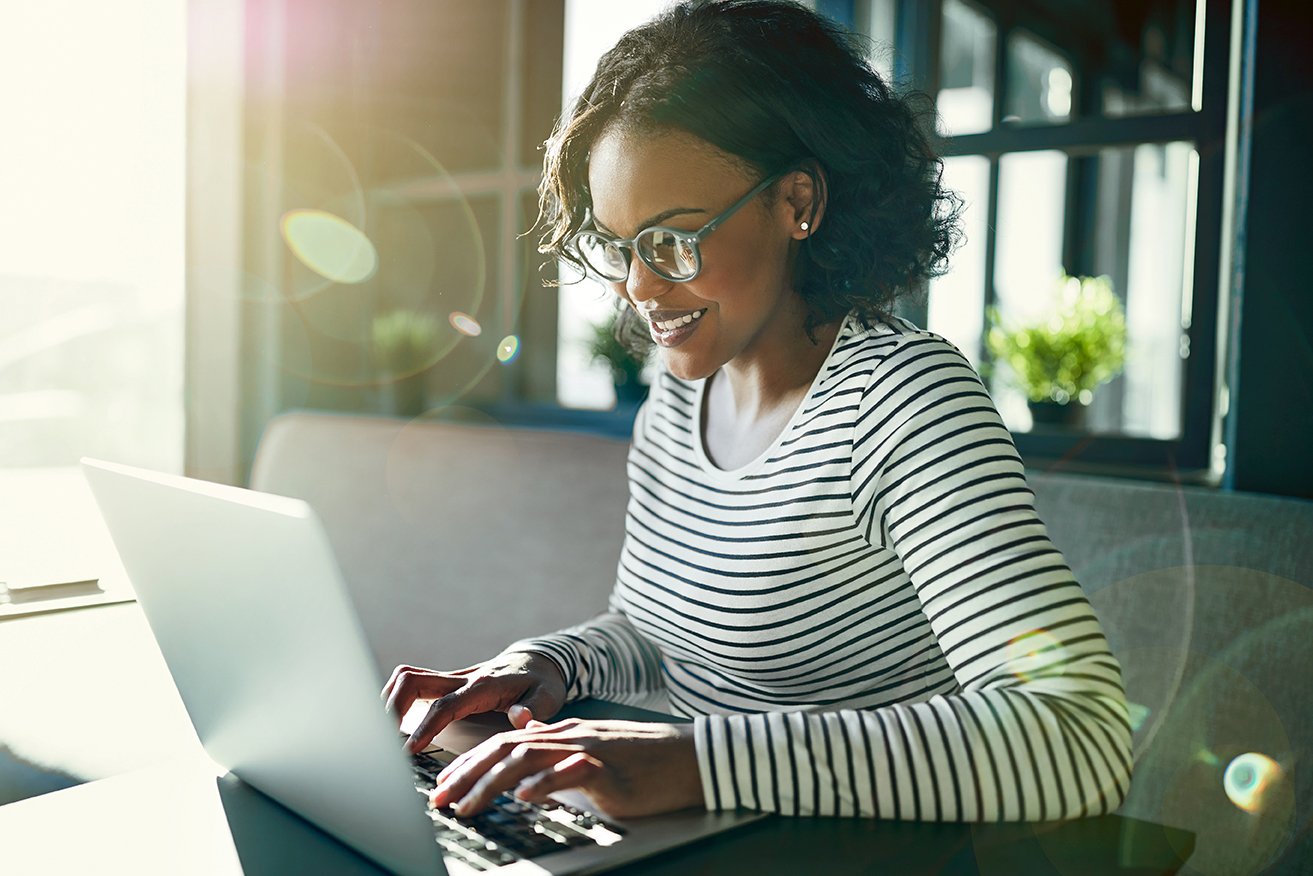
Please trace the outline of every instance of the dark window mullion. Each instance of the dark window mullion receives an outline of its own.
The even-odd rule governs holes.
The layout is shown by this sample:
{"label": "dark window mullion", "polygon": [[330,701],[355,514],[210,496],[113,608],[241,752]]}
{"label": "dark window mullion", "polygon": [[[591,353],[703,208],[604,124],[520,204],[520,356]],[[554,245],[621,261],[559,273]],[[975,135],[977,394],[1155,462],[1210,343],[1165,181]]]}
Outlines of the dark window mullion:
{"label": "dark window mullion", "polygon": [[[997,289],[995,281],[999,190],[1000,184],[1000,155],[991,155],[989,159],[984,276],[982,332],[980,347],[982,361],[988,357],[987,337],[989,328],[988,308],[995,306],[997,299]],[[992,128],[997,130],[1001,123],[1005,108],[1007,64],[1005,48],[1010,24],[995,17],[994,76],[993,103],[991,112]]]}
{"label": "dark window mullion", "polygon": [[1109,118],[1105,117],[1090,117],[1078,119],[1064,124],[1022,125],[1010,123],[985,133],[961,135],[945,139],[940,145],[944,155],[995,155],[1010,152],[1049,150],[1058,149],[1073,154],[1093,154],[1105,148],[1145,143],[1201,140],[1206,136],[1211,123],[1206,114],[1187,110],[1182,112]]}
{"label": "dark window mullion", "polygon": [[1191,352],[1186,364],[1182,433],[1185,444],[1179,464],[1188,468],[1209,466],[1211,462],[1215,408],[1215,380],[1219,352],[1217,334],[1219,301],[1223,291],[1219,273],[1221,248],[1232,243],[1222,239],[1224,144],[1231,36],[1230,0],[1206,0],[1201,119],[1202,136],[1196,139],[1199,156],[1199,169],[1193,265],[1192,316],[1188,336]]}
{"label": "dark window mullion", "polygon": [[[1088,275],[1095,273],[1095,239],[1100,161],[1099,156],[1073,155],[1069,153],[1068,157],[1063,250],[1063,264],[1068,273],[1074,275]],[[1073,61],[1074,86],[1071,119],[1078,119],[1099,111],[1098,75],[1084,75]]]}

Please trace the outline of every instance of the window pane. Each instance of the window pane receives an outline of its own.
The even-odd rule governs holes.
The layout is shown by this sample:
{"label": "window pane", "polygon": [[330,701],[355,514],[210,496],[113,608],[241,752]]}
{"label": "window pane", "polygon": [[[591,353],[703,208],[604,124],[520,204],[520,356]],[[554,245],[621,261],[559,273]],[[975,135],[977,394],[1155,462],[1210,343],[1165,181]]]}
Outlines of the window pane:
{"label": "window pane", "polygon": [[937,108],[942,134],[957,135],[983,132],[991,129],[994,86],[994,53],[996,27],[987,16],[961,0],[944,0],[940,70],[940,90],[937,97]]}
{"label": "window pane", "polygon": [[1069,119],[1072,107],[1073,79],[1071,66],[1057,53],[1023,31],[1015,31],[1007,39],[1008,65],[1004,120],[1028,123],[1059,122]]}
{"label": "window pane", "polygon": [[1103,112],[1109,116],[1119,116],[1160,112],[1190,110],[1191,102],[1189,79],[1154,62],[1145,60],[1140,66],[1137,75],[1128,86],[1111,77],[1105,80],[1101,96]]}
{"label": "window pane", "polygon": [[1105,150],[1098,156],[1099,182],[1095,242],[1095,269],[1113,279],[1114,289],[1125,301],[1128,332],[1125,373],[1097,390],[1089,419],[1092,428],[1170,440],[1180,435],[1180,419],[1191,289],[1189,254],[1192,249],[1192,206],[1195,198],[1198,158],[1190,143],[1170,143]]}
{"label": "window pane", "polygon": [[[998,308],[1005,320],[1034,321],[1047,315],[1053,289],[1063,271],[1062,252],[1067,163],[1067,155],[1056,150],[1005,155],[1000,159],[996,255],[994,282]],[[1029,430],[1031,420],[1024,395],[1005,381],[1002,375],[994,375],[991,391],[1009,427],[1015,431]]]}
{"label": "window pane", "polygon": [[157,0],[104,4],[52,0],[43,3],[6,5],[0,36],[0,104],[6,108],[4,159],[0,167],[0,365],[0,466],[73,466],[83,454],[181,472],[183,452],[182,355],[183,334],[185,5]]}
{"label": "window pane", "polygon": [[[579,275],[565,264],[558,267],[562,284],[559,295],[557,379],[558,401],[565,407],[604,409],[611,407],[615,400],[612,378],[606,365],[592,362],[587,351],[587,343],[592,334],[592,326],[600,323],[612,313],[613,294],[604,286],[587,278],[575,283]],[[649,19],[667,7],[669,0],[634,0],[621,4],[605,0],[567,0],[566,9],[563,89],[565,105],[569,106],[591,76],[602,53],[610,49],[625,31]]]}
{"label": "window pane", "polygon": [[898,0],[864,0],[855,4],[855,30],[871,38],[871,55],[868,59],[872,66],[887,82],[892,80],[894,67],[894,53],[896,41],[897,9]]}
{"label": "window pane", "polygon": [[958,194],[965,201],[962,216],[964,242],[952,258],[950,273],[930,282],[928,301],[928,328],[951,341],[978,367],[981,362],[981,339],[983,324],[988,207],[989,160],[978,155],[947,158],[944,163],[944,185]]}
{"label": "window pane", "polygon": [[1204,0],[1181,2],[1177,0],[1145,0],[1137,3],[1119,4],[1115,32],[1110,35],[1105,65],[1100,71],[1099,89],[1102,113],[1111,116],[1176,111],[1199,107],[1199,79],[1202,74],[1202,41],[1208,35],[1205,31]]}

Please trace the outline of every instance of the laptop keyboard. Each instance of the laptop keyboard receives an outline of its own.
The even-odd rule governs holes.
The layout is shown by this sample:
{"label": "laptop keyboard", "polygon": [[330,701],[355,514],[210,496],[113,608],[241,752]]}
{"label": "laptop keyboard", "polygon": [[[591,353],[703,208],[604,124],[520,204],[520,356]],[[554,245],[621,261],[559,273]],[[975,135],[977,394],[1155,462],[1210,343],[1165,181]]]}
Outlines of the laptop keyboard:
{"label": "laptop keyboard", "polygon": [[[581,846],[611,845],[623,838],[624,830],[587,811],[554,802],[542,804],[526,802],[502,793],[494,800],[490,809],[473,816],[458,817],[450,807],[430,808],[428,814],[434,824],[437,841],[447,855],[453,856],[478,869],[490,869],[517,861]],[[435,786],[437,775],[454,756],[444,750],[413,755],[416,791],[426,796]]]}

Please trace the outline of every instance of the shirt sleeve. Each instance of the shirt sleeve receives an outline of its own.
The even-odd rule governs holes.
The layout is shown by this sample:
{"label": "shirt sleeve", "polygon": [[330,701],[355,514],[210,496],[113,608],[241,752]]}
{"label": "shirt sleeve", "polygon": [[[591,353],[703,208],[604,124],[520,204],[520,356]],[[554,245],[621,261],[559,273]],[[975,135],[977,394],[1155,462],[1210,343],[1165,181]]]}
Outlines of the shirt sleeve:
{"label": "shirt sleeve", "polygon": [[860,404],[853,439],[852,484],[855,520],[871,544],[896,551],[961,690],[955,694],[874,709],[699,717],[695,737],[708,809],[743,807],[803,815],[862,815],[893,819],[958,821],[1063,819],[1112,812],[1126,796],[1131,775],[1131,730],[1120,670],[1089,602],[1037,516],[1016,446],[974,370],[957,349],[934,335],[910,333],[871,374]]}
{"label": "shirt sleeve", "polygon": [[656,690],[664,686],[661,670],[661,657],[657,647],[635,629],[626,616],[614,608],[580,625],[543,636],[524,639],[509,646],[504,653],[531,652],[541,654],[555,662],[565,679],[567,702],[588,697],[611,698]]}

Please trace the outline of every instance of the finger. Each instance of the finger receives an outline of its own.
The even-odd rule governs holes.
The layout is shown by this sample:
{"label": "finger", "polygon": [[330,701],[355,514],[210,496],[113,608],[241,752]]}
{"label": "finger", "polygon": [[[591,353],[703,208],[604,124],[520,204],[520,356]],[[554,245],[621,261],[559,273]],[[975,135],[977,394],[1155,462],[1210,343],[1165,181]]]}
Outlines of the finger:
{"label": "finger", "polygon": [[394,668],[388,680],[383,687],[380,693],[380,699],[387,700],[399,677],[404,672],[421,672],[426,671],[422,668],[413,666],[406,664],[400,664]]}
{"label": "finger", "polygon": [[[511,731],[497,735],[456,757],[437,777],[436,784],[430,796],[438,799],[435,805],[444,805],[465,795],[479,777],[494,764],[506,758],[516,746],[527,742],[543,748],[563,747],[561,743],[537,739],[522,732]],[[567,745],[569,751],[581,750],[578,745]]]}
{"label": "finger", "polygon": [[468,816],[484,810],[498,794],[511,790],[529,776],[548,768],[556,762],[572,755],[572,750],[557,746],[539,746],[523,743],[514,748],[507,758],[493,765],[481,776],[454,806],[458,814]]}
{"label": "finger", "polygon": [[520,784],[514,792],[517,797],[529,801],[540,802],[553,792],[574,788],[586,788],[599,777],[604,767],[603,763],[582,750],[559,761],[549,769],[539,772]]}
{"label": "finger", "polygon": [[385,710],[395,715],[399,719],[403,718],[417,699],[428,699],[441,697],[454,692],[466,684],[467,680],[463,678],[452,678],[446,674],[423,670],[400,672],[388,698],[385,703]]}
{"label": "finger", "polygon": [[521,704],[517,704],[511,706],[508,710],[507,714],[512,726],[518,729],[525,729],[532,719],[532,715],[529,709]]}
{"label": "finger", "polygon": [[507,713],[510,721],[516,729],[536,729],[548,726],[545,722],[535,719],[531,710],[521,704],[511,705]]}
{"label": "finger", "polygon": [[530,711],[532,717],[541,721],[549,719],[560,709],[561,705],[542,685],[534,685],[518,703]]}
{"label": "finger", "polygon": [[534,742],[503,743],[486,751],[483,756],[468,761],[463,768],[438,785],[431,796],[434,805],[443,805],[454,801],[458,814],[467,815],[483,810],[499,793],[511,790],[526,778],[579,751],[579,746]]}
{"label": "finger", "polygon": [[433,738],[452,722],[473,714],[497,710],[499,706],[497,687],[490,685],[469,684],[462,680],[463,687],[436,698],[405,744],[405,748],[412,753],[422,750]]}

